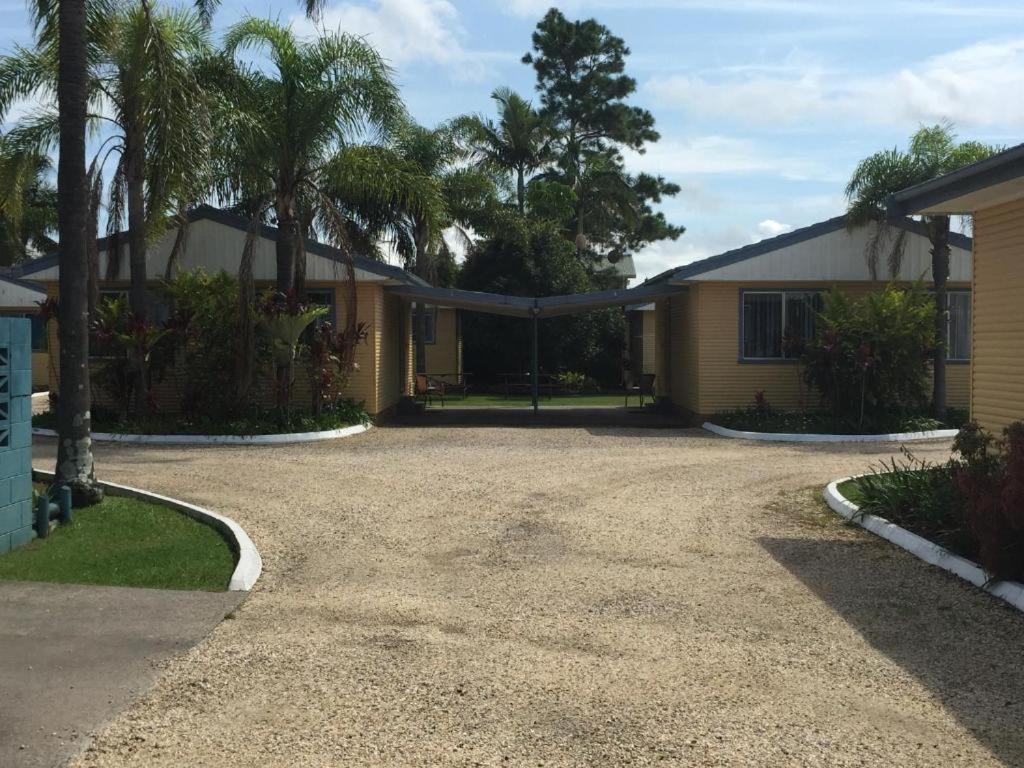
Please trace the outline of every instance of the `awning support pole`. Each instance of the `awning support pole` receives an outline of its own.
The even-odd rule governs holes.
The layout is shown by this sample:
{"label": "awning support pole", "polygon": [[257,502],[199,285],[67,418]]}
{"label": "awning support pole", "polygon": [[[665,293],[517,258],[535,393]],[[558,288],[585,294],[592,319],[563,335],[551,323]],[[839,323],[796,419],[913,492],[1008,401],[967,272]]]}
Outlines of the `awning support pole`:
{"label": "awning support pole", "polygon": [[539,375],[538,352],[538,319],[535,313],[532,318],[532,357],[531,374],[532,404],[534,413],[538,412]]}

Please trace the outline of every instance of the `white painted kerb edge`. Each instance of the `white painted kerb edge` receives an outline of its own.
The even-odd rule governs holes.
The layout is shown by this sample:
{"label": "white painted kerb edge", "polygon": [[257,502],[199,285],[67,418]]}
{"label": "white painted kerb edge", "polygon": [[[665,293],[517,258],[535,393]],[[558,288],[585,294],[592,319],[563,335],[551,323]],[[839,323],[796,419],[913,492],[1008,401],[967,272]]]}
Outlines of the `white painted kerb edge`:
{"label": "white painted kerb edge", "polygon": [[869,514],[859,515],[859,507],[848,500],[838,490],[839,485],[855,478],[841,478],[828,484],[824,492],[824,497],[830,508],[838,514],[906,550],[928,563],[952,573],[1012,605],[1019,610],[1024,611],[1024,584],[1012,581],[990,581],[984,570],[975,563],[957,555],[940,546],[882,518]]}
{"label": "white painted kerb edge", "polygon": [[[360,424],[332,430],[313,432],[255,435],[158,435],[105,433],[93,432],[91,436],[94,441],[162,445],[278,445],[321,441],[353,436],[365,432],[372,427],[368,424]],[[56,430],[33,427],[32,435],[43,437],[57,437]]]}
{"label": "white painted kerb edge", "polygon": [[812,443],[841,442],[899,442],[953,438],[959,433],[957,429],[885,434],[861,435],[779,433],[752,432],[729,429],[706,421],[702,426],[706,430],[718,435],[729,438],[766,441]]}
{"label": "white painted kerb edge", "polygon": [[[228,585],[228,591],[247,591],[252,589],[262,572],[262,559],[256,547],[244,529],[232,519],[202,507],[176,499],[129,486],[105,481],[97,481],[100,486],[111,495],[129,497],[166,506],[182,513],[218,530],[232,543],[238,557],[237,563]],[[33,468],[34,475],[48,479],[53,479],[54,472]]]}

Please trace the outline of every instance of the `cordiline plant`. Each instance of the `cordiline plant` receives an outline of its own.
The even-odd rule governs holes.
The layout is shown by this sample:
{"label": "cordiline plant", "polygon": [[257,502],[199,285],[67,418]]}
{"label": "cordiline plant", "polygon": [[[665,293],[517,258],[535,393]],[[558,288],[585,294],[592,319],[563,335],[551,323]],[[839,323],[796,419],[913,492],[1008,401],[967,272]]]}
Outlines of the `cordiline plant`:
{"label": "cordiline plant", "polygon": [[955,472],[956,483],[963,500],[963,525],[977,544],[977,554],[980,564],[993,579],[1024,579],[1024,423],[1016,422],[1007,427],[1002,440],[997,440],[974,423],[967,425],[957,437],[953,447],[961,457]]}
{"label": "cordiline plant", "polygon": [[344,329],[336,331],[332,323],[324,321],[315,331],[309,344],[307,369],[310,377],[312,401],[312,411],[315,416],[321,415],[325,406],[332,407],[338,403],[351,373],[359,369],[354,359],[355,347],[366,340],[369,328],[365,322],[356,323],[355,338],[350,338],[349,333]]}
{"label": "cordiline plant", "polygon": [[[96,351],[104,360],[97,377],[99,383],[107,389],[123,417],[127,415],[132,402],[140,399],[136,387],[143,387],[142,398],[147,405],[147,411],[151,413],[156,410],[156,402],[153,391],[153,374],[151,363],[154,351],[160,342],[169,335],[168,329],[149,322],[131,312],[126,298],[120,297],[105,300],[97,308],[96,316],[92,326],[92,335]],[[141,380],[134,375],[137,370],[142,372]]]}
{"label": "cordiline plant", "polygon": [[305,329],[318,318],[327,315],[328,307],[307,303],[299,298],[294,289],[286,295],[266,293],[257,306],[257,327],[269,341],[275,373],[275,401],[286,418],[290,408],[293,383],[292,371],[300,338]]}

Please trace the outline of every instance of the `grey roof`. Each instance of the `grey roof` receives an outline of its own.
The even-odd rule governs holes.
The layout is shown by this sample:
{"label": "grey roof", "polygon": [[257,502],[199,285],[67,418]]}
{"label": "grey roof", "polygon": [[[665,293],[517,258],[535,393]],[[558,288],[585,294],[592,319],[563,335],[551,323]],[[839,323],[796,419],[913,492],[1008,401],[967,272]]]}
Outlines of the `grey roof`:
{"label": "grey roof", "polygon": [[[190,210],[186,216],[190,224],[205,219],[246,232],[249,228],[249,220],[242,216],[204,204]],[[357,268],[370,273],[412,284],[429,285],[426,281],[401,268],[364,256],[356,256],[354,260]],[[9,273],[14,276],[30,275],[58,264],[59,260],[59,253],[53,253],[47,256],[33,260],[17,267]],[[305,245],[307,252],[338,262],[342,261],[340,251],[335,247],[316,241],[307,241]],[[259,225],[259,235],[270,240],[276,240],[277,228],[269,225]],[[110,244],[111,237],[104,237],[97,240],[98,250],[105,250]],[[128,232],[121,232],[117,237],[122,242],[127,242]]]}
{"label": "grey roof", "polygon": [[887,200],[887,211],[894,216],[905,216],[949,200],[1024,176],[1024,143],[936,178],[897,192]]}
{"label": "grey roof", "polygon": [[386,286],[384,290],[393,295],[430,304],[500,315],[544,318],[577,313],[594,309],[648,302],[660,298],[680,293],[686,288],[665,284],[549,297],[523,297],[426,286]]}
{"label": "grey roof", "polygon": [[[738,263],[837,231],[846,227],[846,215],[841,215],[821,222],[703,259],[681,267],[668,270],[648,279],[644,284],[655,284],[670,280],[675,281],[686,280],[713,270]],[[927,233],[923,223],[905,218],[900,218],[889,223],[924,237]],[[951,232],[949,238],[950,245],[970,251],[971,247],[971,238],[959,233]]]}

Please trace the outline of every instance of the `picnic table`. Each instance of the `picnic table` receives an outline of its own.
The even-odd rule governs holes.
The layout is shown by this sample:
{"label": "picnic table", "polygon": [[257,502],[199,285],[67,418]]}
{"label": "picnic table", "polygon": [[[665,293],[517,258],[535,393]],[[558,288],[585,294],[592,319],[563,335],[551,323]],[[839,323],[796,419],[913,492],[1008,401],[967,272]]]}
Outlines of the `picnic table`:
{"label": "picnic table", "polygon": [[[504,373],[499,375],[502,381],[502,390],[504,399],[508,399],[513,394],[532,394],[532,382],[530,373]],[[538,393],[550,399],[556,386],[555,376],[549,374],[540,373],[537,380]]]}
{"label": "picnic table", "polygon": [[464,399],[468,394],[470,389],[469,380],[471,374],[466,372],[443,373],[432,373],[426,374],[429,380],[439,387],[443,388],[446,394],[451,393],[460,393]]}

